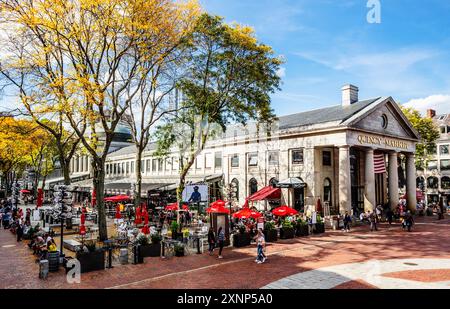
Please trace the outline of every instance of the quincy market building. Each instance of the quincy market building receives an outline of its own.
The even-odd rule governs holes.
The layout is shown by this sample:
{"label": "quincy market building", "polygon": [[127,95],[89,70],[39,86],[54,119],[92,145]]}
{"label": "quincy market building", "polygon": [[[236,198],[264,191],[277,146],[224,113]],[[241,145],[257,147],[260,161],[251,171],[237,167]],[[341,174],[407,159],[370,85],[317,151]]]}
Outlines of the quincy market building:
{"label": "quincy market building", "polygon": [[[243,205],[247,197],[260,192],[258,199],[272,199],[276,192],[266,187],[286,179],[295,178],[304,184],[296,189],[281,189],[281,202],[300,210],[316,205],[318,199],[330,206],[331,213],[371,210],[376,206],[389,204],[393,208],[397,206],[400,195],[406,194],[410,210],[416,207],[416,174],[414,153],[419,136],[391,97],[382,97],[360,101],[358,97],[358,88],[352,85],[342,87],[342,101],[340,105],[280,117],[270,135],[263,134],[251,124],[246,127],[237,126],[229,127],[224,135],[209,142],[197,158],[186,179],[192,183],[207,182],[210,186],[210,200],[224,197],[223,186],[231,183],[236,189],[235,205]],[[174,190],[178,181],[177,154],[161,159],[152,156],[156,146],[152,143],[143,154],[143,192],[157,189]],[[110,153],[106,163],[106,188],[108,194],[129,193],[131,185],[135,182],[135,146],[131,145]],[[399,173],[398,162],[401,157],[405,163],[406,188],[399,188]],[[75,158],[71,164],[73,174],[79,172],[79,159]],[[260,209],[267,208],[268,202],[264,201],[253,204]],[[86,187],[88,182],[84,181],[73,186]]]}

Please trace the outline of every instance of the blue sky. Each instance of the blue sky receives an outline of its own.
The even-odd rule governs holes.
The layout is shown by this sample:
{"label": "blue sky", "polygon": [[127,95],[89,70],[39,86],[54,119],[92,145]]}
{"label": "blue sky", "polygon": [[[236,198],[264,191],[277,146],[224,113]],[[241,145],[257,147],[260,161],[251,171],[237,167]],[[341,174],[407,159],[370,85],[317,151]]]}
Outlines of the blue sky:
{"label": "blue sky", "polygon": [[273,106],[277,114],[281,115],[338,104],[340,100],[340,87],[348,82],[360,87],[360,98],[368,98],[381,96],[392,96],[397,102],[406,103],[423,111],[431,107],[441,112],[450,112],[450,0],[381,0],[381,24],[369,24],[366,17],[370,9],[366,7],[368,0],[200,0],[207,11],[224,17],[227,22],[237,22],[254,27],[258,37],[261,41],[272,46],[277,53],[285,58],[286,62],[283,66],[283,80],[282,91],[273,96]]}

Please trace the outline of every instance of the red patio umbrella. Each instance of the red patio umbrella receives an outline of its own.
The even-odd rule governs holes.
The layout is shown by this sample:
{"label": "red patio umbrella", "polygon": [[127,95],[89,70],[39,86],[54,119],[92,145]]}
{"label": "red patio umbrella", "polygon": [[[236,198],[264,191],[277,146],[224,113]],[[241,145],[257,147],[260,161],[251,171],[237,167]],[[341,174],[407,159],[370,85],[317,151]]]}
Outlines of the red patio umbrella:
{"label": "red patio umbrella", "polygon": [[92,195],[91,204],[93,208],[96,204],[96,194],[95,187],[92,192]]}
{"label": "red patio umbrella", "polygon": [[226,203],[225,201],[221,200],[217,200],[209,205],[211,206],[209,207],[225,207]]}
{"label": "red patio umbrella", "polygon": [[323,212],[322,211],[322,204],[320,198],[318,198],[316,205],[316,211],[319,213]]}
{"label": "red patio umbrella", "polygon": [[29,190],[23,189],[19,191],[22,193],[27,194],[31,193]]}
{"label": "red patio umbrella", "polygon": [[230,210],[224,207],[219,205],[219,206],[211,204],[212,206],[206,209],[207,213],[222,213],[229,214],[230,212]]}
{"label": "red patio umbrella", "polygon": [[144,217],[144,226],[141,231],[143,231],[141,232],[147,235],[150,234],[150,230],[148,225],[149,221],[149,216],[147,210],[144,208],[142,212],[142,216]]}
{"label": "red patio umbrella", "polygon": [[43,190],[44,189],[40,188],[39,187],[38,192],[36,203],[37,208],[41,207],[43,204]]}
{"label": "red patio umbrella", "polygon": [[82,211],[82,213],[80,219],[80,226],[79,233],[80,235],[84,235],[86,234],[85,221],[85,217],[86,217],[85,213],[85,209],[83,206]]}
{"label": "red patio umbrella", "polygon": [[293,215],[298,214],[298,211],[285,205],[283,206],[281,206],[273,210],[272,213],[277,216],[281,216],[281,217]]}
{"label": "red patio umbrella", "polygon": [[141,208],[140,206],[136,208],[135,224],[138,225],[142,223],[141,212]]}
{"label": "red patio umbrella", "polygon": [[116,205],[116,208],[115,219],[120,219],[122,218],[120,210],[120,206],[118,205]]}
{"label": "red patio umbrella", "polygon": [[165,208],[166,211],[173,211],[178,210],[178,205],[177,203],[174,203],[167,205]]}
{"label": "red patio umbrella", "polygon": [[108,197],[104,199],[104,201],[111,202],[121,202],[128,201],[132,199],[130,196],[124,195],[118,195],[116,196]]}
{"label": "red patio umbrella", "polygon": [[245,219],[251,218],[256,219],[262,217],[262,214],[256,211],[252,210],[251,210],[248,208],[243,208],[243,209],[233,214],[233,216],[234,218]]}

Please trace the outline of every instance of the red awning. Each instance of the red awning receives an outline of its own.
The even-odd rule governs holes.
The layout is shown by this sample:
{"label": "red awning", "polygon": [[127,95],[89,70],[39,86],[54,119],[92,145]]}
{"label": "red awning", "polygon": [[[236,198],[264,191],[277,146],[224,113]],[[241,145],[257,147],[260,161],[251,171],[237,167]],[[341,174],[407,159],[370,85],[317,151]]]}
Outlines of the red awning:
{"label": "red awning", "polygon": [[254,194],[249,197],[248,200],[253,201],[259,201],[267,199],[279,199],[281,196],[281,189],[279,188],[273,188],[272,186],[268,186],[263,188]]}
{"label": "red awning", "polygon": [[121,202],[125,201],[132,200],[132,197],[124,195],[117,195],[119,196],[108,197],[104,199],[104,201],[109,202]]}

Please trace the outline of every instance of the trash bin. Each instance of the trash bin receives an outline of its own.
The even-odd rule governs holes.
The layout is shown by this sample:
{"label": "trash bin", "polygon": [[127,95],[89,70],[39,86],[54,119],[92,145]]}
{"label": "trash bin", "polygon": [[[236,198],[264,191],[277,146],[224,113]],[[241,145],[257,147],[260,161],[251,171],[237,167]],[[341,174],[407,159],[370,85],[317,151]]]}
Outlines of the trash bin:
{"label": "trash bin", "polygon": [[39,278],[42,279],[47,279],[49,270],[49,261],[47,260],[43,260],[39,261]]}
{"label": "trash bin", "polygon": [[121,265],[129,264],[128,263],[128,249],[126,248],[122,248],[121,250],[120,248],[120,253],[119,260]]}
{"label": "trash bin", "polygon": [[51,272],[56,272],[58,271],[60,262],[59,257],[59,252],[50,252],[47,254],[48,264],[48,271]]}

